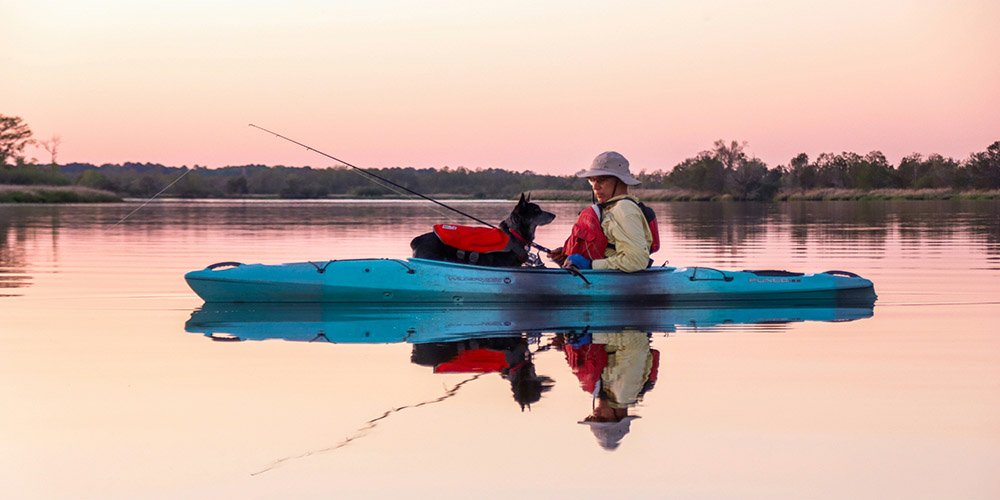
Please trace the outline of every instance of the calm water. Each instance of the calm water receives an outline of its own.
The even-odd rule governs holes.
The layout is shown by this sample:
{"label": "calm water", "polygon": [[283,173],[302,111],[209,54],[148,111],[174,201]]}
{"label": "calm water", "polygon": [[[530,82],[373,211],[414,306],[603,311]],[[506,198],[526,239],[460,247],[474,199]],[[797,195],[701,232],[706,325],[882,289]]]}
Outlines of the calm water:
{"label": "calm water", "polygon": [[[184,284],[182,273],[219,261],[268,262],[407,256],[409,239],[436,222],[465,222],[418,202],[166,202],[150,204],[118,226],[113,225],[139,204],[93,206],[0,206],[0,400],[0,491],[5,498],[204,498],[465,497],[874,498],[999,498],[1000,489],[1000,291],[1000,202],[860,202],[759,205],[691,202],[657,205],[663,248],[655,257],[675,265],[700,265],[730,269],[849,270],[874,280],[879,299],[874,308],[627,310],[546,310],[499,322],[503,310],[401,311],[206,307]],[[616,426],[578,423],[600,411],[591,392],[599,378],[604,389],[632,404],[629,419]],[[551,247],[561,244],[580,205],[550,203],[559,218],[539,231],[538,242]],[[461,203],[460,207],[486,220],[501,220],[513,203]],[[604,350],[615,370],[588,369],[592,348]],[[614,333],[614,327],[637,319],[648,332]],[[590,344],[576,334],[588,325],[594,333]]]}

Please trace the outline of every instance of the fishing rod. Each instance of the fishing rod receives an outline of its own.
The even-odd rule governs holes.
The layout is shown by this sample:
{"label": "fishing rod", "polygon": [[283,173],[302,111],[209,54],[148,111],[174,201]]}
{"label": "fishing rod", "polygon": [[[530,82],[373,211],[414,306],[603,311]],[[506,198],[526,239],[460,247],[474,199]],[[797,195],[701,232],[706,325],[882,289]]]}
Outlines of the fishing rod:
{"label": "fishing rod", "polygon": [[[324,152],[278,133],[256,125],[251,123],[249,126],[260,130],[297,145],[347,166],[369,177],[369,180],[377,179],[444,208],[473,220],[494,229],[499,229],[497,226],[485,221],[465,212],[394,182],[388,179],[351,164]],[[530,242],[529,245],[541,251],[551,252],[551,250],[534,242]]]}
{"label": "fishing rod", "polygon": [[170,183],[139,206],[120,219],[120,220],[111,226],[113,228],[119,225],[139,210],[143,208],[168,189],[179,181],[191,171],[191,169],[186,169],[183,173],[172,182]]}

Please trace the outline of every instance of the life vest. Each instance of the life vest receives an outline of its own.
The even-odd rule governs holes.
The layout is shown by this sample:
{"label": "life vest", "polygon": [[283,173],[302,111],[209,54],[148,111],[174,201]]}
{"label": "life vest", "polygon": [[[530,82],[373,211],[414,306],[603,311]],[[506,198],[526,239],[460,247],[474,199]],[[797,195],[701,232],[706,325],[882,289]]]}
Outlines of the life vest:
{"label": "life vest", "polygon": [[640,208],[647,222],[651,233],[652,239],[650,250],[650,254],[654,253],[660,249],[660,241],[656,216],[655,211],[651,208],[641,202],[637,202],[633,200],[629,199],[630,201],[634,201]]}
{"label": "life vest", "polygon": [[603,345],[587,343],[579,346],[568,344],[563,346],[567,362],[579,381],[582,389],[590,394],[594,392],[608,363],[608,355]]}
{"label": "life vest", "polygon": [[509,367],[505,352],[490,349],[480,348],[476,349],[463,350],[451,360],[439,364],[434,367],[434,373],[481,373],[498,372]]}
{"label": "life vest", "polygon": [[650,349],[652,360],[650,371],[644,384],[639,394],[640,397],[644,395],[648,391],[653,389],[658,377],[658,371],[660,360],[660,352],[655,349]]}
{"label": "life vest", "polygon": [[[594,204],[581,212],[576,222],[572,227],[570,236],[563,245],[565,255],[580,254],[590,260],[601,259],[605,258],[605,253],[609,243],[607,238],[603,231],[601,224],[604,206],[603,204]],[[618,201],[627,200],[637,204],[641,210],[648,224],[652,237],[652,241],[649,254],[659,251],[660,243],[655,211],[651,208],[630,198],[624,198]]]}
{"label": "life vest", "polygon": [[461,226],[446,224],[438,224],[433,226],[434,232],[441,242],[456,249],[468,252],[487,253],[505,250],[510,239],[509,235],[500,229],[484,227]]}
{"label": "life vest", "polygon": [[601,226],[601,207],[596,204],[583,210],[572,227],[570,235],[563,245],[563,251],[565,255],[580,254],[590,260],[605,259],[605,251],[608,245],[608,240]]}

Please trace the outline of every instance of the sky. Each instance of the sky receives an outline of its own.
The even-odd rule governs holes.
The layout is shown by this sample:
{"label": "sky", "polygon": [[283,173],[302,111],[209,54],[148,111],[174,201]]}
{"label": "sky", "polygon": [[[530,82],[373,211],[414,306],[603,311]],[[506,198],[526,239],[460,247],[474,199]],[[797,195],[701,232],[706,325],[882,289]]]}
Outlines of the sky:
{"label": "sky", "polygon": [[[893,164],[910,153],[940,154],[962,160],[1000,138],[1000,3],[990,0],[770,1],[458,1],[0,0],[0,115],[21,116],[40,141],[59,136],[58,162],[120,163],[129,161],[207,167],[252,164],[326,167],[335,162],[247,126],[252,123],[269,128],[350,163],[365,167],[442,167],[491,168],[568,175],[586,167],[601,151],[617,150],[630,159],[633,171],[665,170],[709,148],[716,139],[747,141],[747,151],[774,167],[799,154],[882,151]],[[47,163],[52,158],[44,149],[32,147],[27,154]]]}

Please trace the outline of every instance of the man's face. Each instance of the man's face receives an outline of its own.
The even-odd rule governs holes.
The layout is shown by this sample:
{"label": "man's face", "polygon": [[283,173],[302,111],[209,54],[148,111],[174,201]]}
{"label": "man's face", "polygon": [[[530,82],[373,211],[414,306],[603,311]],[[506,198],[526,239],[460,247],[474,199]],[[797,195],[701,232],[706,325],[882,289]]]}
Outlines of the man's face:
{"label": "man's face", "polygon": [[618,180],[616,177],[606,175],[604,176],[589,177],[587,179],[591,186],[594,194],[599,203],[603,203],[613,197],[614,195]]}

